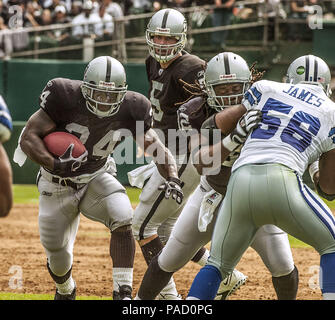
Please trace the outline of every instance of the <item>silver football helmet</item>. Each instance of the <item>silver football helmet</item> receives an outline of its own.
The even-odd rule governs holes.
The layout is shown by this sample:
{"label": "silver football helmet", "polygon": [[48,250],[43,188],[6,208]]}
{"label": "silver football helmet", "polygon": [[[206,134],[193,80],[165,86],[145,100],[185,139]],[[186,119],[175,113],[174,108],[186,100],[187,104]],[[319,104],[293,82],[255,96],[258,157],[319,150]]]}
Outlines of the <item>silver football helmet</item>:
{"label": "silver football helmet", "polygon": [[[146,33],[146,41],[149,47],[149,53],[157,62],[164,63],[169,61],[178,55],[185,46],[187,37],[186,35],[187,29],[187,22],[183,14],[178,11],[174,9],[162,9],[155,13],[152,17],[147,26]],[[173,44],[160,44],[154,43],[153,39],[155,35],[173,37],[177,39],[177,42]]]}
{"label": "silver football helmet", "polygon": [[[222,111],[225,107],[237,104],[240,96],[241,98],[249,88],[251,79],[251,72],[246,61],[240,56],[231,52],[224,52],[215,56],[208,62],[205,73],[205,79],[204,84],[208,97],[207,101],[208,105],[218,111]],[[220,96],[215,93],[215,86],[223,84],[232,84],[234,83],[239,83],[243,84],[242,91],[236,94]],[[225,105],[225,101],[230,101],[227,103]]]}
{"label": "silver football helmet", "polygon": [[300,83],[311,84],[321,86],[327,95],[330,96],[331,94],[330,86],[331,76],[330,70],[327,64],[320,58],[313,55],[306,55],[298,58],[291,63],[288,69],[287,74],[287,82],[289,83],[296,84]]}
{"label": "silver football helmet", "polygon": [[101,56],[91,60],[85,70],[83,82],[81,86],[81,90],[83,95],[86,100],[86,105],[89,111],[100,117],[108,117],[117,113],[124,98],[127,91],[126,78],[126,74],[123,65],[117,60],[109,56]]}

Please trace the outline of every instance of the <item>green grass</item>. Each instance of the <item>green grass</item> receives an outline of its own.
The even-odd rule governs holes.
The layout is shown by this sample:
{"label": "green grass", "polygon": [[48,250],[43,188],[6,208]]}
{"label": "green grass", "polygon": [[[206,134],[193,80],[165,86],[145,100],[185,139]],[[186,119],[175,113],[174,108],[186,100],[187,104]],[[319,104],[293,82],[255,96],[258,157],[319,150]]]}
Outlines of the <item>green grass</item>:
{"label": "green grass", "polygon": [[[54,295],[42,294],[26,294],[2,292],[1,294],[0,292],[0,300],[52,300],[54,299]],[[108,297],[90,296],[79,296],[75,298],[77,299],[75,300],[113,300],[112,297]]]}

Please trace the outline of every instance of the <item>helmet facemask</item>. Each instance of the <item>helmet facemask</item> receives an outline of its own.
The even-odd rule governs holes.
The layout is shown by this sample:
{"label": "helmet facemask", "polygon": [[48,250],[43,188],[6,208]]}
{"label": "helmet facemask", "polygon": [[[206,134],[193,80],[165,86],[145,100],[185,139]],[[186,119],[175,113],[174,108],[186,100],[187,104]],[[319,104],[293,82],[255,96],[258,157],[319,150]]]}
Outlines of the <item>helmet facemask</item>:
{"label": "helmet facemask", "polygon": [[104,83],[100,81],[99,85],[92,84],[84,81],[81,87],[82,93],[86,101],[86,105],[89,111],[96,115],[100,117],[107,117],[111,116],[115,114],[119,111],[120,106],[124,99],[125,95],[127,91],[127,86],[121,87],[117,87],[112,83]]}
{"label": "helmet facemask", "polygon": [[[159,32],[151,30],[146,30],[146,41],[149,47],[149,53],[154,59],[160,63],[165,63],[171,60],[177,56],[182,50],[185,46],[186,42],[186,34],[184,33],[173,34],[168,31],[164,33],[165,32]],[[154,42],[154,36],[156,35],[165,36],[175,38],[178,42],[171,44],[158,44]]]}
{"label": "helmet facemask", "polygon": [[[205,82],[206,91],[208,96],[207,102],[210,107],[215,109],[218,112],[222,111],[224,108],[239,104],[240,104],[246,91],[250,88],[250,83],[245,81],[227,82],[218,80],[216,81],[211,81],[208,83]],[[220,88],[224,87],[233,86],[234,94],[219,94]]]}

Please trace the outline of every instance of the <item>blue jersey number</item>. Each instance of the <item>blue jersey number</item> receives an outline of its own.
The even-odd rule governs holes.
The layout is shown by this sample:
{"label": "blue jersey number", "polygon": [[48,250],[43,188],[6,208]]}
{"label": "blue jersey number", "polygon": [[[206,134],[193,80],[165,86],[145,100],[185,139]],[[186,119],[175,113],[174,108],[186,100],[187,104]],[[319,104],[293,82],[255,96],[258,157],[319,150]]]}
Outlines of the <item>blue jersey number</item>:
{"label": "blue jersey number", "polygon": [[[319,119],[309,114],[299,110],[298,112],[294,113],[287,126],[283,130],[280,137],[283,142],[290,145],[302,153],[311,143],[313,135],[316,136],[320,128],[320,123]],[[264,139],[270,139],[276,134],[281,124],[281,119],[272,115],[268,115],[269,111],[275,111],[284,114],[289,114],[293,107],[271,98],[267,100],[267,101],[262,110],[263,114],[263,118],[262,122],[266,127],[260,127],[254,130],[251,135],[251,138]]]}

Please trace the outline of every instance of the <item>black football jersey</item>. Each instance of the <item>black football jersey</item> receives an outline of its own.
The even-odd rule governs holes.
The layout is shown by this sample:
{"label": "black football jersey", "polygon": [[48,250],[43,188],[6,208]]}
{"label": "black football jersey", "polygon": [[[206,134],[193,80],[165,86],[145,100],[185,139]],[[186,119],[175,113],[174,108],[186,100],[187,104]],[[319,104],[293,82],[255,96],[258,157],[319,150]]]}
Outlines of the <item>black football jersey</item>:
{"label": "black football jersey", "polygon": [[107,158],[113,151],[117,145],[127,136],[132,136],[135,138],[136,134],[142,134],[151,128],[152,120],[152,112],[150,102],[146,97],[139,93],[130,91],[127,92],[118,112],[114,115],[109,117],[99,117],[87,109],[86,105],[86,101],[83,96],[80,87],[83,81],[61,78],[57,78],[48,82],[39,98],[40,106],[57,125],[56,131],[61,131],[68,132],[77,136],[85,146],[88,151],[88,159],[72,176],[78,176],[82,174],[86,174],[93,173],[102,167],[106,162]]}
{"label": "black football jersey", "polygon": [[[178,115],[179,127],[185,130],[196,129],[199,133],[203,122],[210,116],[216,112],[214,109],[209,107],[205,102],[203,97],[196,97],[181,106],[178,111]],[[223,195],[225,195],[228,183],[231,173],[231,165],[224,165],[231,161],[229,158],[233,155],[229,155],[226,161],[221,166],[220,172],[215,175],[207,175],[206,179],[210,186],[216,191]],[[183,112],[183,116],[179,115]]]}
{"label": "black football jersey", "polygon": [[[146,60],[146,66],[147,74],[150,85],[149,92],[149,96],[153,111],[153,127],[160,129],[164,132],[165,138],[167,138],[167,129],[178,129],[177,114],[177,110],[180,105],[176,105],[185,101],[192,95],[185,90],[179,80],[181,79],[188,83],[194,84],[197,81],[202,84],[204,80],[204,75],[205,61],[204,61],[196,56],[183,51],[182,56],[173,61],[166,69],[162,69],[157,61],[150,56]],[[164,142],[168,147],[167,141]]]}

